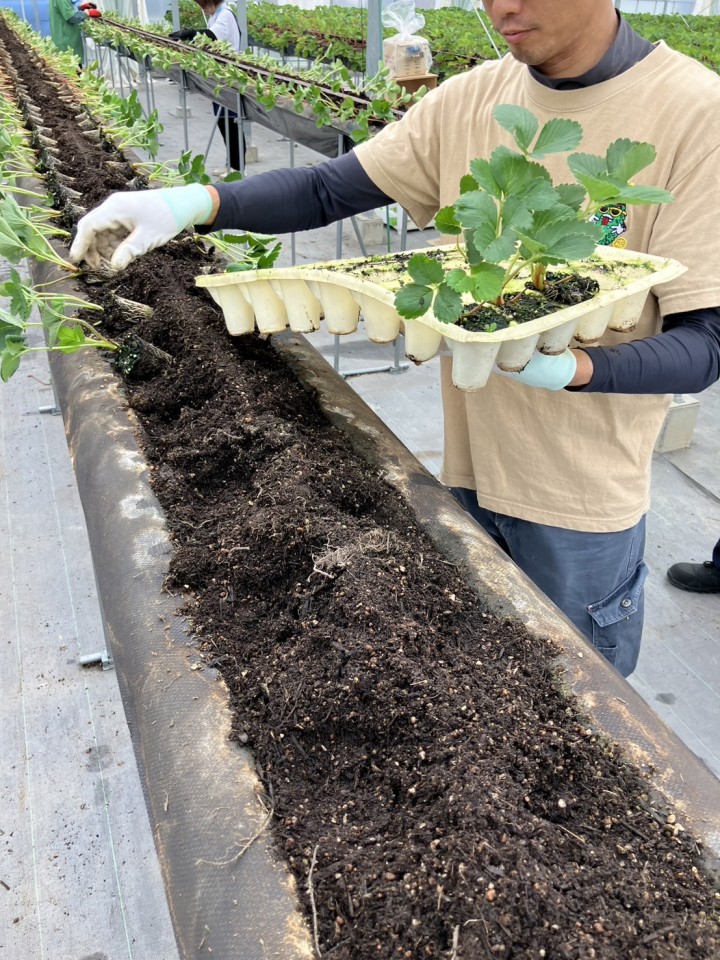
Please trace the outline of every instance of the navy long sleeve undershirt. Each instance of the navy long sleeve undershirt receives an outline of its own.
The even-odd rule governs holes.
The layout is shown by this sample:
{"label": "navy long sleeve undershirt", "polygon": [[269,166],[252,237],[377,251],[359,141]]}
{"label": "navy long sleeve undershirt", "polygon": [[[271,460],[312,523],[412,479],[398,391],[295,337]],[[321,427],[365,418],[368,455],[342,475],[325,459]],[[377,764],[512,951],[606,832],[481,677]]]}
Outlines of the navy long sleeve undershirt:
{"label": "navy long sleeve undershirt", "polygon": [[629,394],[698,393],[720,379],[720,308],[708,308],[665,316],[661,334],[615,346],[584,347],[593,362],[593,372],[590,382],[579,391]]}
{"label": "navy long sleeve undershirt", "polygon": [[[216,185],[220,198],[220,209],[211,230],[237,229],[274,234],[312,229],[394,202],[369,179],[355,155],[350,153],[309,168],[295,168],[272,171],[239,181]],[[674,314],[665,318],[662,334],[612,347],[586,347],[593,362],[593,374],[590,383],[576,391],[636,394],[699,393],[720,378],[720,307]]]}
{"label": "navy long sleeve undershirt", "polygon": [[211,230],[240,228],[248,231],[277,234],[312,229],[395,202],[375,185],[365,172],[354,154],[350,152],[335,159],[309,167],[279,169],[260,174],[248,179],[215,185],[220,197],[220,209]]}

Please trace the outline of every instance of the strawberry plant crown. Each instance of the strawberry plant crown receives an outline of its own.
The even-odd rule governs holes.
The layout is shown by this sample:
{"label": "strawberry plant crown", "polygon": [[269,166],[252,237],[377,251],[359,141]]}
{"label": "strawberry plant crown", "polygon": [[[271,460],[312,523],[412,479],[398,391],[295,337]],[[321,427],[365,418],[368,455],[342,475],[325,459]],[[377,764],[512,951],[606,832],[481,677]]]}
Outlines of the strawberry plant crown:
{"label": "strawberry plant crown", "polygon": [[[577,182],[555,185],[542,161],[549,154],[569,152],[581,144],[582,126],[575,120],[552,118],[541,127],[537,118],[527,109],[512,105],[497,105],[492,112],[496,121],[513,136],[517,150],[499,145],[488,159],[475,159],[460,183],[460,197],[451,205],[438,210],[434,223],[441,234],[456,236],[465,266],[446,270],[439,261],[421,253],[410,257],[407,270],[412,282],[402,285],[394,302],[400,315],[409,319],[421,317],[432,308],[437,320],[452,323],[476,309],[478,304],[501,304],[510,283],[524,270],[529,271],[535,288],[544,290],[546,267],[590,257],[601,237],[601,228],[590,220],[606,205],[657,204],[671,201],[674,197],[663,189],[635,185],[631,180],[654,160],[656,153],[652,145],[623,138],[611,143],[604,156],[571,152],[566,161]],[[476,304],[468,311],[467,301]]]}

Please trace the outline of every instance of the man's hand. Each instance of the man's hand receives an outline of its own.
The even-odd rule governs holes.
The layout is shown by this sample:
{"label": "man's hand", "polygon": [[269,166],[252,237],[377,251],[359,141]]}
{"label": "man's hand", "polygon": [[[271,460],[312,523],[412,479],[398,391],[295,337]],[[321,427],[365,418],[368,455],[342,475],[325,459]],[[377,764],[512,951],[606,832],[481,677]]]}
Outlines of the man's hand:
{"label": "man's hand", "polygon": [[212,216],[214,197],[204,185],[192,184],[182,187],[111,194],[100,206],[86,214],[79,222],[76,236],[70,251],[70,259],[77,263],[84,259],[92,269],[98,269],[103,259],[110,261],[110,266],[116,270],[123,270],[136,258],[166,243],[190,225],[206,223]]}
{"label": "man's hand", "polygon": [[551,356],[536,352],[522,371],[516,372],[497,371],[504,376],[522,383],[528,386],[557,391],[569,386],[580,386],[588,383],[592,374],[592,364],[587,354],[582,351],[566,349],[561,355]]}

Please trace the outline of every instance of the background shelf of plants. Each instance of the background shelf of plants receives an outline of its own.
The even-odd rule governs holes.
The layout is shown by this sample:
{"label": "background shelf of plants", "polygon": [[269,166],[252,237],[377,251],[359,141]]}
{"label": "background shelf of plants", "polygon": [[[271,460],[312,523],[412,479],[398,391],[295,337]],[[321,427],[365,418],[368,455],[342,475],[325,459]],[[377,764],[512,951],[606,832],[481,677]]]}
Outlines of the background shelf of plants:
{"label": "background shelf of plants", "polygon": [[[247,6],[248,27],[251,43],[289,55],[315,59],[340,59],[356,71],[365,71],[365,38],[367,34],[367,11],[362,9],[333,6],[307,10],[291,5],[277,5],[269,3],[252,3]],[[475,13],[455,8],[440,10],[422,10],[426,22],[421,32],[430,44],[433,58],[433,71],[444,79],[484,60],[497,56]],[[720,18],[716,16],[696,16],[623,14],[624,18],[644,37],[652,42],[663,39],[672,47],[693,57],[714,71],[720,71]],[[180,0],[180,17],[184,26],[203,26],[202,15],[193,0]],[[500,52],[508,49],[502,37],[492,31],[486,18],[486,23]]]}

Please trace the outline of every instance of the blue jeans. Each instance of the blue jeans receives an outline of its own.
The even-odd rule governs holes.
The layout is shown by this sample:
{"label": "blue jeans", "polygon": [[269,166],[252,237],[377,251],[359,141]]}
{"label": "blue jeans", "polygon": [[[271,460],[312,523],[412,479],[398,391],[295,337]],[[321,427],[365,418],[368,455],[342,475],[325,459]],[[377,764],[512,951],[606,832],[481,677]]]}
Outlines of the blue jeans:
{"label": "blue jeans", "polygon": [[458,501],[540,589],[558,606],[580,631],[623,676],[629,676],[636,666],[640,648],[644,614],[644,587],[647,571],[643,558],[645,543],[645,518],[628,530],[610,533],[586,533],[535,523],[488,511],[478,505],[475,491],[461,488],[448,488]]}

